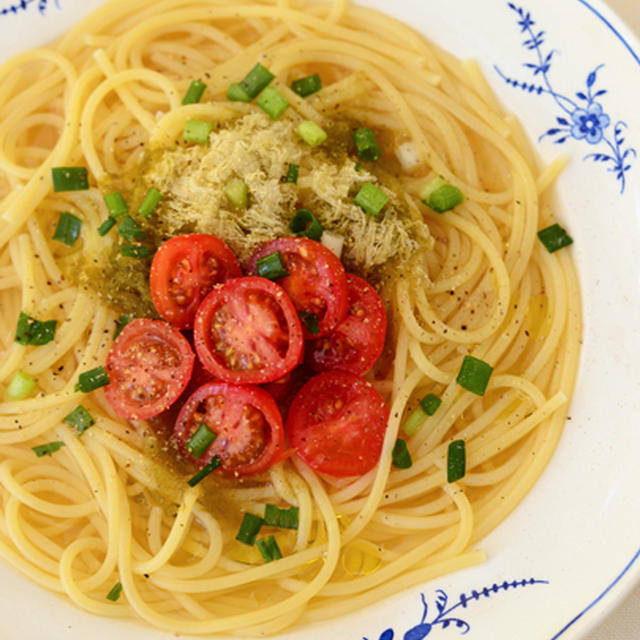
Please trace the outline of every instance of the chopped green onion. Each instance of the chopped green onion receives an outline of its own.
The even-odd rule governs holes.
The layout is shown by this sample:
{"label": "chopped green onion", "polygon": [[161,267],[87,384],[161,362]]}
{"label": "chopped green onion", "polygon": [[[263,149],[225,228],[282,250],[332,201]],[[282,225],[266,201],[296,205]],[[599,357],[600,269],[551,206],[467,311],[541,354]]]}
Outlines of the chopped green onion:
{"label": "chopped green onion", "polygon": [[323,233],[324,229],[322,225],[312,213],[312,212],[307,209],[299,209],[290,223],[290,230],[298,236],[301,237],[306,237],[314,240],[319,241]]}
{"label": "chopped green onion", "polygon": [[85,372],[81,373],[77,382],[74,387],[74,391],[78,391],[88,393],[110,383],[110,377],[105,368],[101,366]]}
{"label": "chopped green onion", "polygon": [[54,192],[74,191],[83,190],[89,190],[87,170],[85,167],[56,167],[52,169],[52,179]]}
{"label": "chopped green onion", "polygon": [[140,225],[129,215],[125,215],[119,223],[117,231],[124,239],[130,242],[143,239],[146,237],[146,233],[142,229]]}
{"label": "chopped green onion", "polygon": [[355,131],[353,138],[357,154],[361,159],[369,161],[375,161],[379,159],[381,154],[380,148],[376,141],[374,132],[367,128],[360,128]]}
{"label": "chopped green onion", "polygon": [[451,483],[461,479],[465,476],[466,470],[466,459],[465,444],[464,440],[451,441],[448,448],[447,465],[447,481]]}
{"label": "chopped green onion", "polygon": [[285,265],[280,250],[256,260],[256,266],[257,272],[259,276],[272,280],[276,280],[288,276],[289,272]]}
{"label": "chopped green onion", "polygon": [[199,103],[206,88],[206,84],[199,79],[191,82],[191,83],[182,101],[182,105],[194,104]]}
{"label": "chopped green onion", "polygon": [[201,458],[204,453],[217,437],[217,434],[210,429],[203,421],[196,430],[190,437],[185,446],[195,458]]}
{"label": "chopped green onion", "polygon": [[291,89],[297,94],[302,97],[307,97],[307,96],[317,92],[322,88],[322,82],[320,76],[317,74],[313,74],[299,79],[291,83]]}
{"label": "chopped green onion", "polygon": [[245,182],[239,178],[232,178],[225,184],[225,192],[229,201],[234,207],[241,208],[247,208],[249,200],[248,188]]}
{"label": "chopped green onion", "polygon": [[267,563],[283,557],[276,540],[272,534],[266,538],[257,541],[257,546],[265,562]]}
{"label": "chopped green onion", "polygon": [[469,355],[465,356],[460,370],[457,377],[457,383],[464,388],[469,391],[480,396],[484,395],[487,386],[492,373],[493,369],[489,364],[477,358]]}
{"label": "chopped green onion", "polygon": [[51,455],[56,452],[62,447],[65,446],[65,443],[61,441],[56,441],[45,444],[33,447],[31,448],[38,457],[42,457],[46,455]]}
{"label": "chopped green onion", "polygon": [[276,120],[283,115],[289,105],[289,103],[279,90],[273,86],[268,86],[262,91],[257,100],[257,104],[272,120]]}
{"label": "chopped green onion", "polygon": [[53,235],[53,239],[59,241],[68,246],[73,246],[79,236],[82,225],[82,220],[70,213],[66,212],[60,214],[57,226]]}
{"label": "chopped green onion", "polygon": [[132,321],[133,317],[126,314],[122,314],[116,322],[116,329],[114,333],[114,339],[116,339],[127,324]]}
{"label": "chopped green onion", "polygon": [[287,170],[287,174],[284,180],[285,183],[290,183],[297,184],[299,171],[299,164],[290,163]]}
{"label": "chopped green onion", "polygon": [[109,592],[106,597],[109,600],[115,602],[118,600],[122,592],[123,588],[122,584],[118,581]]}
{"label": "chopped green onion", "polygon": [[15,400],[20,400],[25,399],[30,396],[35,387],[36,383],[33,377],[26,373],[18,370],[13,377],[7,389],[7,393],[9,397]]}
{"label": "chopped green onion", "polygon": [[420,405],[426,414],[432,417],[440,406],[442,401],[439,397],[431,393],[420,400]]}
{"label": "chopped green onion", "polygon": [[64,421],[77,430],[79,436],[83,434],[88,428],[95,424],[95,420],[85,407],[78,405],[72,412],[63,418]]}
{"label": "chopped green onion", "polygon": [[118,218],[128,213],[129,209],[122,195],[117,192],[104,195],[104,200],[111,217]]}
{"label": "chopped green onion", "polygon": [[334,253],[338,258],[341,258],[343,248],[345,239],[342,235],[329,231],[325,229],[320,239],[321,243]]}
{"label": "chopped green onion", "polygon": [[191,142],[199,144],[203,144],[207,143],[210,134],[213,128],[213,124],[210,122],[194,119],[187,119],[183,131],[183,138],[185,142]]}
{"label": "chopped green onion", "polygon": [[252,547],[256,540],[258,534],[264,522],[262,518],[250,513],[245,513],[243,519],[241,526],[235,539]]}
{"label": "chopped green onion", "polygon": [[440,176],[434,178],[426,185],[422,189],[418,194],[423,203],[431,208],[438,213],[443,213],[452,209],[462,203],[464,199],[462,192],[456,187],[445,182]]}
{"label": "chopped green onion", "polygon": [[392,454],[393,463],[395,467],[402,469],[406,469],[411,467],[413,463],[405,440],[398,438],[396,441]]}
{"label": "chopped green onion", "polygon": [[235,101],[248,103],[251,102],[251,97],[240,83],[232,83],[229,87],[226,94],[227,98],[231,101]]}
{"label": "chopped green onion", "polygon": [[327,139],[327,134],[319,125],[312,121],[303,121],[298,127],[296,131],[301,138],[308,144],[313,147],[319,146],[321,144]]}
{"label": "chopped green onion", "polygon": [[565,229],[558,224],[554,224],[539,231],[537,235],[540,240],[548,251],[550,254],[573,243],[573,239],[568,234]]}
{"label": "chopped green onion", "polygon": [[148,247],[141,245],[127,244],[123,244],[120,248],[120,252],[123,257],[136,258],[141,259],[149,257],[150,251]]}
{"label": "chopped green onion", "polygon": [[368,214],[375,217],[380,213],[390,198],[380,189],[371,183],[366,181],[363,185],[353,201],[364,210]]}
{"label": "chopped green onion", "polygon": [[287,509],[281,509],[272,504],[265,505],[264,520],[265,525],[289,529],[298,529],[299,521],[299,507],[291,507]]}
{"label": "chopped green onion", "polygon": [[220,458],[216,455],[214,455],[210,462],[205,465],[202,469],[191,478],[187,482],[189,486],[194,487],[207,476],[220,466],[221,466],[222,462]]}
{"label": "chopped green onion", "polygon": [[299,314],[300,317],[310,335],[317,335],[319,332],[319,320],[318,316],[314,313],[303,310]]}
{"label": "chopped green onion", "polygon": [[268,86],[275,77],[272,73],[261,64],[257,63],[249,73],[245,77],[240,84],[248,96],[252,99],[256,97],[264,89]]}
{"label": "chopped green onion", "polygon": [[146,218],[150,217],[154,212],[157,206],[164,196],[156,189],[152,187],[149,190],[138,210],[138,214],[139,214]]}
{"label": "chopped green onion", "polygon": [[360,172],[362,168],[362,163],[360,162],[356,162],[354,166],[354,169],[356,172]]}
{"label": "chopped green onion", "polygon": [[41,346],[50,342],[54,339],[57,321],[53,320],[47,321],[38,321],[27,314],[21,311],[19,317],[14,341],[24,346]]}
{"label": "chopped green onion", "polygon": [[112,217],[108,217],[98,228],[98,234],[101,236],[105,236],[116,224],[116,219]]}

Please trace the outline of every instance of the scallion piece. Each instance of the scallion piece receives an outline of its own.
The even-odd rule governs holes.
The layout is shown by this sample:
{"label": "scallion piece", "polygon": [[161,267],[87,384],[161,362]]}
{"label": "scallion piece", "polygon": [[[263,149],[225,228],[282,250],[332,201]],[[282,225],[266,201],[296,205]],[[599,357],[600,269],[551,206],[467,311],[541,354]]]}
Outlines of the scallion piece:
{"label": "scallion piece", "polygon": [[72,412],[63,418],[66,423],[75,428],[79,436],[83,434],[88,428],[95,424],[95,420],[86,408],[79,404]]}
{"label": "scallion piece", "polygon": [[196,430],[190,437],[185,446],[195,458],[201,458],[204,453],[217,437],[217,434],[210,429],[203,421]]}
{"label": "scallion piece", "polygon": [[381,153],[379,146],[376,141],[374,132],[370,129],[366,128],[360,128],[355,131],[353,138],[358,157],[367,161],[374,161],[379,160]]}
{"label": "scallion piece", "polygon": [[297,184],[299,172],[299,164],[289,163],[286,176],[284,180],[285,183],[290,183]]}
{"label": "scallion piece", "polygon": [[114,333],[114,339],[116,339],[124,328],[133,318],[132,316],[126,314],[122,314],[116,322],[116,329]]}
{"label": "scallion piece", "polygon": [[464,359],[456,380],[458,384],[467,390],[477,395],[484,395],[493,370],[489,364],[477,358],[466,355]]}
{"label": "scallion piece", "polygon": [[199,103],[206,88],[206,84],[199,79],[191,82],[191,83],[182,101],[182,105],[194,104]]}
{"label": "scallion piece", "polygon": [[88,393],[110,383],[110,377],[104,367],[100,366],[88,371],[81,373],[77,382],[74,387],[74,391],[79,392]]}
{"label": "scallion piece", "polygon": [[32,376],[22,371],[18,371],[14,375],[7,389],[7,395],[14,400],[20,400],[25,399],[31,395],[35,387],[36,383]]}
{"label": "scallion piece", "polygon": [[147,246],[130,244],[123,244],[120,248],[120,252],[123,257],[133,258],[140,259],[148,258],[150,254],[150,250]]}
{"label": "scallion piece", "polygon": [[245,182],[239,178],[232,178],[225,184],[225,192],[230,203],[237,208],[247,208],[249,201],[249,197],[248,188]]}
{"label": "scallion piece", "polygon": [[420,405],[424,411],[428,416],[433,416],[437,410],[440,406],[442,401],[439,397],[431,393],[420,400]]}
{"label": "scallion piece", "polygon": [[236,537],[237,540],[250,546],[254,545],[258,534],[264,522],[262,518],[250,513],[245,513],[243,519],[241,526]]}
{"label": "scallion piece", "polygon": [[202,469],[191,478],[187,482],[189,486],[194,487],[207,476],[220,466],[221,466],[222,462],[220,458],[216,455],[214,455],[210,462],[205,465]]}
{"label": "scallion piece", "polygon": [[82,221],[71,213],[65,212],[60,214],[57,226],[53,235],[53,239],[63,243],[68,246],[73,246],[78,238],[82,227]]}
{"label": "scallion piece", "polygon": [[122,195],[118,192],[115,192],[104,195],[104,200],[110,216],[114,218],[118,218],[128,213],[128,207]]}
{"label": "scallion piece", "polygon": [[156,189],[152,187],[149,190],[138,210],[138,214],[139,214],[146,218],[150,217],[154,212],[157,206],[164,196]]}
{"label": "scallion piece", "polygon": [[116,224],[116,219],[112,217],[108,217],[98,228],[98,234],[101,236],[105,236]]}
{"label": "scallion piece", "polygon": [[299,79],[291,83],[291,89],[297,94],[302,97],[307,97],[307,96],[317,92],[322,88],[322,82],[320,76],[317,74],[313,74]]}
{"label": "scallion piece", "polygon": [[265,525],[269,526],[278,527],[279,525],[280,508],[275,505],[271,504],[266,504],[263,519]]}
{"label": "scallion piece", "polygon": [[287,509],[281,509],[272,504],[265,505],[264,520],[265,525],[289,529],[298,529],[299,519],[299,507],[291,507]]}
{"label": "scallion piece", "polygon": [[240,84],[248,96],[252,99],[256,97],[264,89],[268,86],[275,77],[272,73],[261,64],[257,63],[249,73],[245,77]]}
{"label": "scallion piece", "polygon": [[322,225],[313,214],[312,212],[307,209],[299,209],[290,223],[290,230],[299,237],[306,237],[314,240],[319,241],[323,233],[324,229]]}
{"label": "scallion piece", "polygon": [[204,144],[208,142],[209,136],[213,128],[213,124],[210,122],[194,119],[187,119],[183,131],[183,138],[185,142],[190,142],[200,144]]}
{"label": "scallion piece", "polygon": [[451,441],[448,448],[447,463],[447,481],[451,483],[461,479],[465,476],[466,470],[466,457],[465,444],[464,440]]}
{"label": "scallion piece", "polygon": [[31,448],[38,457],[42,457],[46,455],[51,455],[56,452],[62,447],[65,446],[65,443],[61,441],[56,441],[45,444],[33,447]]}
{"label": "scallion piece", "polygon": [[248,103],[251,102],[251,97],[240,83],[232,83],[228,88],[226,95],[228,100]]}
{"label": "scallion piece", "polygon": [[434,178],[426,185],[421,190],[418,194],[423,203],[431,208],[438,213],[443,213],[452,209],[462,203],[464,199],[462,192],[456,187],[445,182],[440,176]]}
{"label": "scallion piece", "polygon": [[288,276],[289,272],[285,265],[280,250],[256,260],[256,266],[257,272],[259,276],[272,280],[276,280]]}
{"label": "scallion piece", "polygon": [[146,233],[142,229],[140,225],[129,215],[125,215],[119,223],[117,231],[124,239],[130,242],[143,239],[146,237]]}
{"label": "scallion piece", "polygon": [[52,179],[54,192],[74,191],[85,190],[89,189],[87,169],[84,167],[54,167],[52,170]]}
{"label": "scallion piece", "polygon": [[289,103],[279,90],[273,86],[267,86],[260,94],[257,100],[257,104],[272,120],[276,120],[283,115],[289,105]]}
{"label": "scallion piece", "polygon": [[14,341],[24,346],[41,346],[51,342],[54,338],[57,325],[57,321],[53,320],[47,321],[39,321],[33,318],[24,312],[20,312]]}
{"label": "scallion piece", "polygon": [[106,597],[109,601],[115,602],[119,599],[123,589],[122,583],[117,582],[112,588],[109,592]]}
{"label": "scallion piece", "polygon": [[257,541],[257,546],[263,558],[266,563],[282,558],[282,554],[277,543],[274,536],[271,535],[266,538]]}
{"label": "scallion piece", "polygon": [[389,196],[376,186],[369,182],[365,182],[353,201],[364,210],[368,214],[375,217],[375,216],[379,215],[389,199]]}
{"label": "scallion piece", "polygon": [[319,332],[319,320],[318,316],[314,313],[303,310],[298,314],[301,320],[305,326],[310,335],[317,335]]}
{"label": "scallion piece", "polygon": [[558,224],[554,224],[539,231],[537,235],[549,253],[552,253],[573,243],[573,239],[568,234],[565,229]]}
{"label": "scallion piece", "polygon": [[393,463],[396,468],[405,469],[410,468],[413,463],[405,440],[398,438],[394,446],[392,453],[392,457]]}
{"label": "scallion piece", "polygon": [[321,145],[327,138],[327,133],[316,123],[312,121],[303,121],[296,130],[299,136],[308,144],[313,147]]}

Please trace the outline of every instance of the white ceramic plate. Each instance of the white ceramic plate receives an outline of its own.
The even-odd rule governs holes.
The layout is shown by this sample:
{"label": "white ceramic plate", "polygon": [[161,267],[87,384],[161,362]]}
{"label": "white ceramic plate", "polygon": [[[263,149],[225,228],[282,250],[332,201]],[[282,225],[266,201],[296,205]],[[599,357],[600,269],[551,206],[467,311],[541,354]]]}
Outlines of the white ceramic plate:
{"label": "white ceramic plate", "polygon": [[[623,597],[640,576],[640,504],[637,426],[640,407],[640,162],[640,45],[623,23],[598,0],[512,0],[369,0],[364,3],[385,10],[406,21],[458,56],[475,58],[506,107],[518,115],[542,157],[549,162],[562,153],[572,158],[556,187],[558,215],[576,240],[573,249],[581,280],[586,324],[580,375],[569,422],[553,460],[535,488],[508,520],[480,544],[490,555],[488,563],[431,582],[337,621],[284,634],[279,640],[308,640],[328,635],[345,640],[415,640],[465,637],[471,640],[577,640]],[[4,564],[0,569],[0,636],[5,640],[107,640],[117,635],[122,640],[167,640],[173,636],[140,625],[91,617],[59,598],[37,588]],[[0,38],[3,56],[49,41],[102,0],[0,0]]]}

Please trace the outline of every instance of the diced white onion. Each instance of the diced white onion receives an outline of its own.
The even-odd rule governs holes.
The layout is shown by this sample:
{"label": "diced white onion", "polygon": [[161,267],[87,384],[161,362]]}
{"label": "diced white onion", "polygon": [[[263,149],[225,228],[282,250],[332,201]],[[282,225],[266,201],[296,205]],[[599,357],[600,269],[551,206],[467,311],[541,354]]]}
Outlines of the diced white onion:
{"label": "diced white onion", "polygon": [[324,230],[320,239],[321,243],[334,253],[338,258],[341,258],[344,242],[344,236],[331,232],[327,230]]}
{"label": "diced white onion", "polygon": [[408,141],[395,148],[395,153],[404,171],[410,171],[418,167],[424,163],[415,144],[411,141]]}

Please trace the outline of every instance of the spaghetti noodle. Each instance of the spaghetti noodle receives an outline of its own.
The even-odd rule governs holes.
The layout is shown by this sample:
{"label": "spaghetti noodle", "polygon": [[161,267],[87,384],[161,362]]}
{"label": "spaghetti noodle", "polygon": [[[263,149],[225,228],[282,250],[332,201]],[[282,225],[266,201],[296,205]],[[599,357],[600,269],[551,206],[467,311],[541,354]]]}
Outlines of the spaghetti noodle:
{"label": "spaghetti noodle", "polygon": [[[188,634],[224,632],[273,633],[291,625],[330,618],[484,559],[476,544],[511,512],[543,471],[561,434],[575,379],[581,329],[579,293],[570,252],[547,253],[535,233],[554,221],[548,190],[561,167],[559,163],[540,173],[516,121],[503,113],[475,65],[454,59],[399,22],[342,0],[301,6],[291,1],[110,0],[70,30],[55,46],[23,52],[0,68],[0,381],[5,388],[19,370],[38,383],[32,397],[12,400],[5,391],[0,406],[0,555],[31,580],[101,617],[138,617],[158,628]],[[113,240],[96,232],[107,214],[102,195],[114,181],[139,174],[140,166],[174,144],[189,117],[223,126],[258,108],[226,100],[227,85],[243,77],[258,60],[270,69],[290,106],[283,119],[328,123],[347,118],[387,132],[387,149],[395,147],[399,158],[390,164],[394,187],[410,214],[425,220],[434,242],[419,269],[404,269],[386,283],[395,338],[389,375],[371,380],[392,408],[379,464],[365,476],[339,480],[319,476],[294,456],[252,483],[223,483],[215,497],[166,469],[154,448],[159,444],[146,423],[128,424],[114,415],[101,389],[85,394],[74,389],[80,374],[105,364],[118,313],[96,294],[94,284],[73,275],[110,249]],[[255,550],[234,540],[238,520],[224,514],[239,510],[260,515],[269,503],[299,507],[299,529],[275,533],[284,558],[265,564]],[[404,470],[391,466],[392,449],[406,419],[427,392],[440,396],[441,404],[407,440],[414,465]],[[465,203],[440,216],[421,204],[418,191],[435,175],[463,191]],[[455,381],[466,354],[490,363],[494,371],[483,397],[466,390]],[[15,342],[19,314],[58,322],[54,340],[39,347]],[[53,193],[51,168],[88,166],[91,188],[85,191]],[[69,212],[82,221],[80,241],[69,248],[51,238],[61,212]],[[445,472],[449,442],[461,439],[466,443],[467,475],[449,484]],[[304,99],[289,88],[291,81],[317,72],[325,87]],[[96,422],[81,435],[63,420],[81,402]],[[196,77],[207,81],[205,100],[181,106],[181,97]],[[32,448],[51,442],[62,443],[57,451],[37,458]],[[117,582],[123,591],[106,598]]]}

